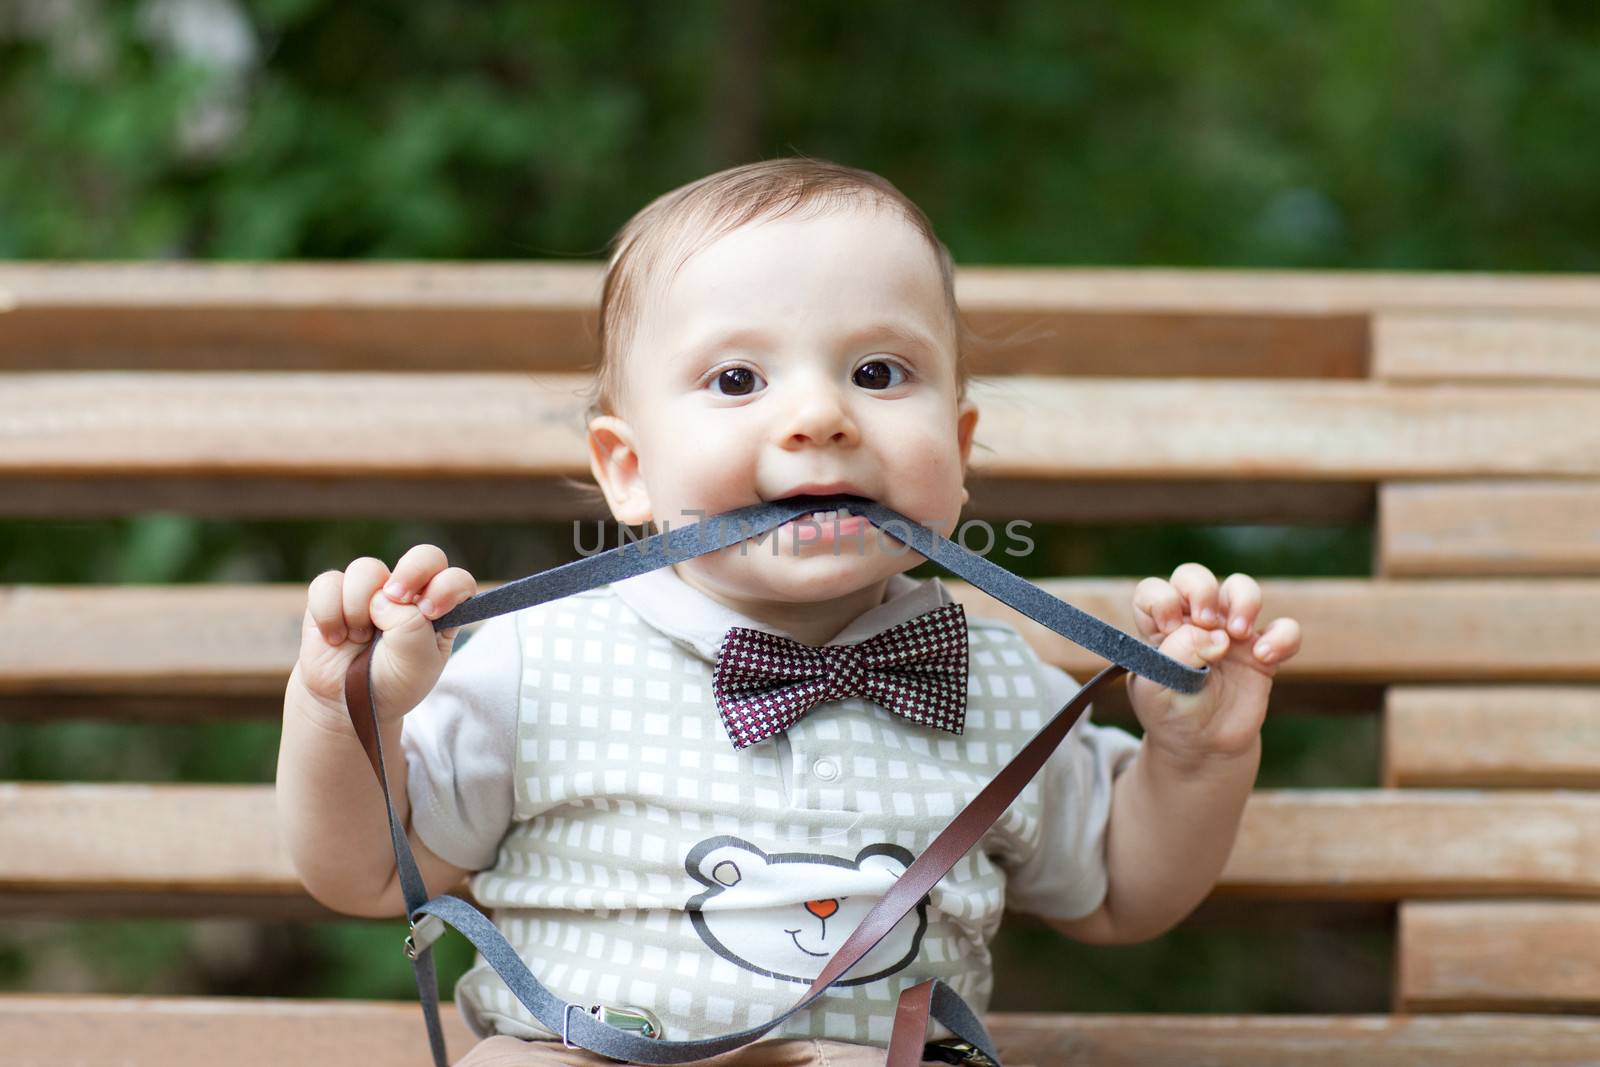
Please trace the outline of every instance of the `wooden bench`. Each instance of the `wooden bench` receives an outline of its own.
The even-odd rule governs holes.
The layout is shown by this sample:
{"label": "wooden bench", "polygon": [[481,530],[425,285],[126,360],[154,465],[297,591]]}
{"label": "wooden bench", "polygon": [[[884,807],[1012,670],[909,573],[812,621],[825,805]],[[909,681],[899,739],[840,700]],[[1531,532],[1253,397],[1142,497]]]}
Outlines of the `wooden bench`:
{"label": "wooden bench", "polygon": [[[989,1023],[1010,1059],[1039,1064],[1580,1064],[1600,1045],[1600,623],[1600,278],[965,268],[957,291],[971,323],[1010,342],[972,355],[981,416],[968,516],[993,520],[1371,524],[1375,553],[1370,578],[1264,578],[1268,612],[1301,620],[1305,649],[1281,671],[1266,729],[1302,710],[1382,717],[1381,788],[1257,788],[1222,880],[1202,914],[1315,921],[1330,908],[1366,908],[1395,933],[1392,1013],[1352,1015],[1101,1015],[994,1012]],[[578,389],[592,353],[597,264],[137,265],[0,265],[0,507],[6,517],[106,518],[160,508],[206,517],[598,519],[563,479],[588,480]],[[9,718],[90,717],[142,722],[275,719],[294,658],[308,572],[301,583],[150,587],[0,586],[0,713]],[[329,918],[301,889],[275,837],[270,785],[0,784],[0,903],[4,916]],[[41,990],[0,997],[0,1044],[9,1060],[139,1063],[429,1063],[416,1003],[78,995]],[[1046,658],[1085,680],[1099,661],[962,582],[946,579],[971,612],[1013,620]],[[1043,580],[1051,592],[1129,631],[1131,576]],[[447,1009],[454,1056],[471,1042]]]}

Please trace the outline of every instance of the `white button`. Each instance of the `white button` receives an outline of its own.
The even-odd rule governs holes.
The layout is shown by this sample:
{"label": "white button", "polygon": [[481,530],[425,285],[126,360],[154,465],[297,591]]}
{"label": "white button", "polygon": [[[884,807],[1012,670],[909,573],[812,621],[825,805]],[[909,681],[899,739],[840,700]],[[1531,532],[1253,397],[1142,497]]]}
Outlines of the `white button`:
{"label": "white button", "polygon": [[813,772],[816,777],[824,781],[832,781],[838,776],[838,768],[835,763],[827,759],[819,759],[814,763]]}

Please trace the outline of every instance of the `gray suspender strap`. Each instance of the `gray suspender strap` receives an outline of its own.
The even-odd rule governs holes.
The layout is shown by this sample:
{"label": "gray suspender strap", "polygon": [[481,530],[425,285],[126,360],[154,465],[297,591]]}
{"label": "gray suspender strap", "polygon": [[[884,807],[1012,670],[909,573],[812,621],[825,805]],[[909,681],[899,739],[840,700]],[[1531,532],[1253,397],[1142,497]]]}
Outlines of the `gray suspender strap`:
{"label": "gray suspender strap", "polygon": [[1166,656],[1144,642],[1088,614],[894,510],[863,497],[844,495],[800,496],[746,506],[677,529],[663,528],[663,532],[543,571],[474,596],[432,623],[436,630],[465,625],[625,579],[737,544],[802,515],[844,507],[863,516],[891,537],[1079,645],[1128,670],[1168,688],[1189,694],[1201,690],[1208,675],[1208,668],[1194,668]]}
{"label": "gray suspender strap", "polygon": [[[866,915],[794,1006],[765,1024],[715,1038],[673,1042],[608,1025],[579,1004],[566,1002],[541,985],[493,923],[465,901],[443,894],[430,900],[389,794],[377,716],[370,696],[370,662],[382,631],[352,663],[345,678],[347,708],[384,794],[398,872],[414,937],[407,939],[436,1067],[447,1067],[430,937],[417,944],[420,925],[442,921],[465,935],[539,1023],[568,1043],[619,1060],[640,1064],[676,1064],[713,1056],[755,1041],[806,1007],[880,941],[979,840],[1072,729],[1102,686],[1130,671],[1177,691],[1193,693],[1204,685],[1209,669],[1189,667],[1074,607],[885,506],[857,496],[839,495],[758,503],[645,538],[532,575],[471,598],[432,624],[436,630],[459,626],[556,599],[734,545],[811,512],[846,506],[887,534],[1063,636],[1114,662],[1081,688],[938,836]],[[929,1015],[998,1065],[1000,1057],[980,1019],[948,984],[933,978],[901,993],[885,1067],[913,1067],[920,1062]]]}

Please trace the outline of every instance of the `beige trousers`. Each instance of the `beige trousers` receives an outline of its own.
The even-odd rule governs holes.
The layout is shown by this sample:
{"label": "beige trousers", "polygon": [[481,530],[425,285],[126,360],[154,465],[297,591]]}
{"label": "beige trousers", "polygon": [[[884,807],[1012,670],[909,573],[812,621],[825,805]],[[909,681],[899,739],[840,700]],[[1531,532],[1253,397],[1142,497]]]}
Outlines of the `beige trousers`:
{"label": "beige trousers", "polygon": [[[823,1039],[777,1039],[760,1041],[711,1057],[687,1062],[695,1067],[884,1067],[887,1050],[881,1047]],[[455,1067],[616,1067],[617,1062],[584,1049],[567,1049],[560,1040],[527,1041],[507,1035],[496,1035],[485,1039],[458,1060]]]}

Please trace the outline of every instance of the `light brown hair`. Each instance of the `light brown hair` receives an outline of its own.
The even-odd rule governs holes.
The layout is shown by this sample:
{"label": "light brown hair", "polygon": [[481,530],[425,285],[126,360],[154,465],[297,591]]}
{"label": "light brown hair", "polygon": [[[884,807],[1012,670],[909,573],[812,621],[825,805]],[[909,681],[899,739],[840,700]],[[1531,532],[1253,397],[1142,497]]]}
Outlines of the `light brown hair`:
{"label": "light brown hair", "polygon": [[[758,220],[774,219],[808,207],[820,211],[866,202],[895,209],[925,238],[935,255],[956,341],[955,371],[958,401],[965,398],[968,378],[966,357],[977,336],[964,320],[955,299],[953,258],[922,209],[888,180],[873,172],[803,155],[750,163],[719,171],[662,194],[638,211],[612,238],[600,299],[597,360],[591,381],[582,395],[587,402],[584,424],[600,415],[616,415],[622,407],[625,357],[640,319],[647,286],[664,287],[689,257],[736,228]],[[568,484],[592,496],[598,487],[569,480]]]}

